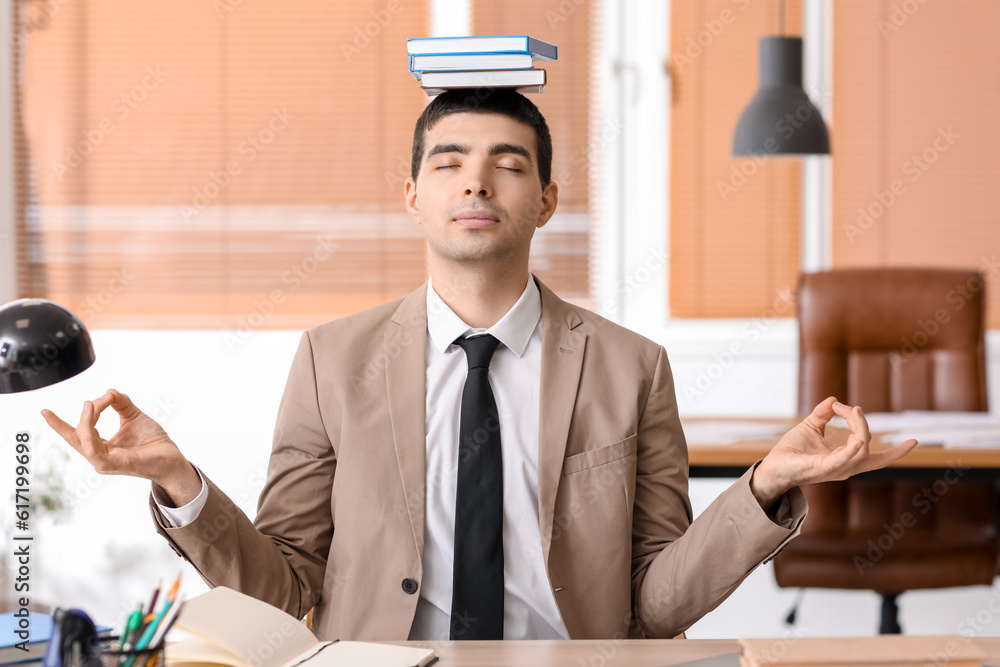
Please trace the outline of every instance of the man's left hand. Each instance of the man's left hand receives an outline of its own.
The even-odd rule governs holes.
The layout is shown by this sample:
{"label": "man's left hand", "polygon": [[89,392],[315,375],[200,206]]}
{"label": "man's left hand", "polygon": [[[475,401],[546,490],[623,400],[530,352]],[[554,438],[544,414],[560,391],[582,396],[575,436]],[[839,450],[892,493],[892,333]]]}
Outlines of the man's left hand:
{"label": "man's left hand", "polygon": [[[860,407],[843,405],[832,396],[817,405],[809,416],[784,435],[757,467],[750,481],[751,492],[766,511],[782,495],[793,487],[829,481],[843,480],[856,474],[885,467],[909,453],[918,443],[913,438],[899,445],[873,454],[869,450],[870,435],[867,422]],[[835,414],[846,420],[851,432],[846,444],[836,448],[824,438],[824,427]]]}

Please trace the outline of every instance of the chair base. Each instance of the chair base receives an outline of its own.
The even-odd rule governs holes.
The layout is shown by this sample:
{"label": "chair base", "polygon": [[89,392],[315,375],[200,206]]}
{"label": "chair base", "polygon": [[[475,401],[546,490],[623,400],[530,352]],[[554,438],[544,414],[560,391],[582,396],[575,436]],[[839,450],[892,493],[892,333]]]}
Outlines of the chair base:
{"label": "chair base", "polygon": [[881,596],[881,613],[879,631],[880,634],[903,634],[898,619],[898,606],[897,602],[898,594],[890,593],[883,593]]}

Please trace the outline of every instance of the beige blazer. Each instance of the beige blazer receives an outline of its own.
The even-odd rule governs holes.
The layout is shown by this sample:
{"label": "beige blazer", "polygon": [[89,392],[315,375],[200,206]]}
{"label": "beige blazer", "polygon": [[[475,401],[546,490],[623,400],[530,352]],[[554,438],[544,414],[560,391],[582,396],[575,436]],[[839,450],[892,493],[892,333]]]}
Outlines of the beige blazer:
{"label": "beige blazer", "polygon": [[[209,585],[226,585],[268,602],[301,619],[315,605],[313,631],[323,639],[406,640],[413,620],[422,576],[425,506],[425,389],[426,283],[408,296],[310,329],[302,335],[279,407],[267,477],[254,523],[208,478],[208,502],[194,523],[172,529],[149,497],[156,528],[179,554],[190,561]],[[752,468],[693,522],[688,495],[688,461],[669,364],[663,347],[590,311],[565,302],[534,277],[540,289],[542,308],[538,498],[543,555],[556,602],[571,638],[672,637],[722,602],[755,567],[773,557],[798,531],[807,506],[798,488],[785,495],[768,518],[748,488]]]}

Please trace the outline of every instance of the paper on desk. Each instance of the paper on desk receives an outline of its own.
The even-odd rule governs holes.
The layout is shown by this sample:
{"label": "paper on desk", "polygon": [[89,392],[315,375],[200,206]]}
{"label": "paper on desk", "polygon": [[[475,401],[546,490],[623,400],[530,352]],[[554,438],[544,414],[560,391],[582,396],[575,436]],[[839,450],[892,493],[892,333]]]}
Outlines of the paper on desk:
{"label": "paper on desk", "polygon": [[713,420],[699,421],[681,423],[688,444],[707,445],[724,445],[743,440],[772,440],[783,434],[787,429],[787,425],[781,424],[767,424],[751,421]]}
{"label": "paper on desk", "polygon": [[[865,415],[872,433],[879,433],[882,441],[888,444],[898,444],[915,437],[921,445],[943,445],[947,447],[990,448],[1000,448],[1000,416],[991,413],[977,412],[917,411],[903,411],[896,413],[873,413]],[[846,420],[835,416],[830,423],[832,427],[847,428]]]}

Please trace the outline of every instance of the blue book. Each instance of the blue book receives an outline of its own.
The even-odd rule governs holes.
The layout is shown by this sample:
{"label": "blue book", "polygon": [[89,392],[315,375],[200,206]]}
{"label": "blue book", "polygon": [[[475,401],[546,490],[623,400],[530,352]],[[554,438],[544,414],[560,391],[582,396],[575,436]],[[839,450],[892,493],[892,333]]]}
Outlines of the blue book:
{"label": "blue book", "polygon": [[557,60],[557,46],[525,35],[495,35],[491,36],[469,36],[426,38],[411,38],[407,40],[407,55],[454,55],[514,53],[531,53],[539,60]]}
{"label": "blue book", "polygon": [[14,612],[0,614],[0,665],[6,665],[35,660],[40,660],[44,656],[47,644],[51,636],[53,623],[51,615],[35,612],[29,612],[30,637],[26,645],[28,650],[24,651],[17,647],[24,639],[15,633],[19,628],[19,618],[15,618]]}
{"label": "blue book", "polygon": [[[52,615],[36,612],[29,612],[29,624],[30,636],[25,644],[27,651],[21,649],[17,646],[26,640],[15,633],[21,628],[20,622],[22,618],[15,617],[14,612],[0,614],[0,665],[10,665],[35,661],[39,661],[44,657],[48,643],[52,635],[53,619]],[[96,625],[99,634],[106,634],[112,630],[109,626]]]}
{"label": "blue book", "polygon": [[481,54],[429,55],[410,56],[409,70],[420,81],[418,73],[430,71],[508,70],[527,69],[533,68],[535,56],[527,52],[521,53]]}

